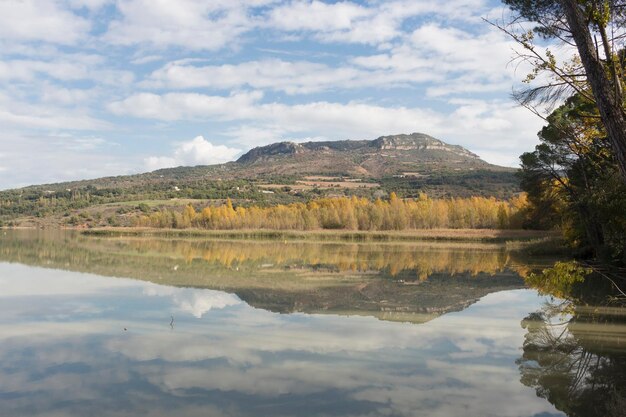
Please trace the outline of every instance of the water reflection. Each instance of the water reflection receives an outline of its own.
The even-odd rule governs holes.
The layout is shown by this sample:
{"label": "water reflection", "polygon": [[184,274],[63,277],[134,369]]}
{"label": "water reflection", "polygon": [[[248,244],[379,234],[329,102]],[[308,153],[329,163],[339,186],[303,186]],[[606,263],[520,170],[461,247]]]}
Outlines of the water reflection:
{"label": "water reflection", "polygon": [[213,309],[220,309],[238,304],[241,302],[235,295],[217,291],[186,288],[180,288],[160,286],[147,286],[144,291],[144,295],[170,298],[177,307],[179,311],[188,313],[197,318],[202,318],[203,315]]}
{"label": "water reflection", "polygon": [[548,302],[542,309],[529,315],[521,324],[527,331],[523,347],[524,353],[518,362],[522,376],[521,380],[525,385],[535,388],[538,396],[545,398],[569,416],[591,417],[598,416],[615,417],[624,416],[626,408],[626,319],[624,311],[585,314],[574,312],[573,316],[567,313],[572,309],[565,303]]}
{"label": "water reflection", "polygon": [[[626,371],[626,311],[616,307],[599,306],[584,298],[586,282],[528,280],[540,290],[522,289],[527,272],[544,268],[544,261],[525,259],[501,245],[415,244],[342,244],[142,239],[93,239],[70,233],[10,232],[0,238],[0,415],[17,416],[308,416],[433,416],[590,417],[623,415]],[[569,301],[550,296],[554,291]]]}
{"label": "water reflection", "polygon": [[116,259],[124,257],[132,270],[134,263],[147,263],[141,258],[159,258],[170,261],[165,269],[177,270],[191,264],[200,262],[223,273],[235,270],[251,270],[302,269],[332,272],[376,272],[387,276],[410,280],[425,280],[434,274],[469,275],[487,274],[492,275],[511,268],[523,276],[529,271],[528,259],[521,259],[518,253],[507,250],[506,245],[478,243],[440,243],[434,242],[383,244],[298,242],[239,240],[217,240],[128,237],[106,238],[89,237],[70,232],[17,230],[0,235],[0,255],[4,260],[31,263],[44,263],[75,268],[89,268],[95,255],[100,264],[113,270],[117,265]]}
{"label": "water reflection", "polygon": [[209,288],[231,292],[253,306],[281,313],[297,312],[372,315],[385,320],[423,322],[446,312],[461,310],[485,295],[496,291],[524,287],[521,277],[534,266],[507,249],[505,245],[426,243],[383,244],[343,244],[305,242],[202,240],[135,238],[93,238],[70,233],[50,232],[14,231],[0,237],[0,260],[119,277],[128,277],[176,286]]}
{"label": "water reflection", "polygon": [[[422,325],[386,322],[366,317],[345,317],[332,315],[278,314],[248,306],[232,295],[212,290],[171,288],[151,283],[0,263],[0,273],[9,283],[22,282],[20,289],[8,284],[0,297],[0,407],[6,415],[120,416],[125,415],[176,416],[301,416],[442,416],[461,415],[484,416],[558,416],[554,407],[517,382],[515,360],[523,337],[518,318],[542,302],[533,291],[517,290],[492,294],[460,313],[452,313]],[[197,311],[186,307],[196,300],[204,300],[200,305],[212,307],[198,316]],[[38,288],[37,296],[29,296],[24,290],[29,287]],[[169,328],[170,315],[177,317],[174,329]]]}
{"label": "water reflection", "polygon": [[616,291],[615,283],[600,275],[592,273],[586,277],[564,272],[572,267],[561,267],[549,271],[540,276],[531,276],[528,281],[541,292],[547,294],[556,294],[563,298],[551,298],[539,309],[528,315],[522,322],[522,327],[527,330],[523,347],[523,356],[518,360],[522,383],[536,389],[537,395],[546,399],[569,416],[584,417],[620,417],[626,415],[626,312],[621,299],[613,297]]}

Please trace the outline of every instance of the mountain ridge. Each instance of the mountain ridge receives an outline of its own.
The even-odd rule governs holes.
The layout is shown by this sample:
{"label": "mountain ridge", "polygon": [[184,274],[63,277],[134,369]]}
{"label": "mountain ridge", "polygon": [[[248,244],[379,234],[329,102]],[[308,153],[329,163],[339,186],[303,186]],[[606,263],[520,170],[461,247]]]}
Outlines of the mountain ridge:
{"label": "mountain ridge", "polygon": [[243,163],[251,163],[264,156],[289,155],[296,155],[308,152],[322,151],[337,151],[342,152],[353,151],[367,151],[378,152],[386,150],[401,151],[417,151],[431,159],[433,151],[441,151],[450,153],[459,157],[482,161],[479,156],[459,145],[452,145],[428,135],[421,133],[412,133],[410,134],[403,134],[382,136],[373,140],[351,140],[296,142],[290,141],[283,141],[253,148],[239,158],[234,162]]}
{"label": "mountain ridge", "polygon": [[[141,173],[114,175],[94,178],[28,185],[23,187],[1,190],[0,193],[42,187],[75,186],[83,186],[100,181],[108,181],[114,183],[122,183],[127,179],[135,177],[152,177],[171,173],[172,171],[205,169],[207,175],[216,175],[227,176],[229,170],[238,175],[243,167],[243,178],[250,174],[271,174],[276,167],[270,166],[260,172],[246,172],[245,168],[249,168],[256,163],[275,162],[287,162],[285,157],[309,154],[316,152],[323,153],[329,151],[349,152],[357,150],[369,150],[376,154],[386,150],[399,151],[415,151],[408,156],[415,156],[416,152],[428,157],[424,161],[416,161],[427,164],[422,169],[452,168],[458,171],[480,169],[491,171],[510,172],[516,172],[516,168],[507,167],[491,164],[483,160],[476,154],[459,145],[452,145],[424,133],[412,133],[381,136],[372,140],[311,141],[305,142],[282,141],[256,147],[251,149],[235,160],[218,164],[187,166],[167,167]],[[460,156],[460,160],[448,160],[437,152]],[[306,174],[340,174],[349,175],[349,172],[315,172]],[[392,167],[384,173],[392,175],[402,175],[402,171],[397,168],[395,174]],[[464,161],[471,164],[466,167],[460,166]],[[360,170],[354,173],[360,175],[367,174]],[[303,167],[299,166],[297,172],[301,172]],[[407,147],[407,139],[412,145]],[[446,166],[455,163],[454,167]],[[272,157],[278,158],[272,162]],[[337,171],[337,165],[332,168]],[[373,175],[373,179],[380,175]],[[422,174],[428,175],[428,171]]]}
{"label": "mountain ridge", "polygon": [[[520,190],[514,169],[490,164],[462,146],[450,144],[422,133],[381,136],[373,140],[354,140],[307,142],[300,143],[284,141],[254,148],[232,161],[221,164],[166,168],[144,173],[30,186],[17,189],[0,191],[0,222],[26,216],[33,222],[50,215],[71,216],[73,210],[82,210],[99,205],[149,202],[159,207],[182,203],[213,204],[211,200],[233,199],[239,204],[286,204],[294,202],[305,202],[316,198],[354,195],[372,199],[386,196],[393,191],[400,197],[413,198],[423,193],[436,198],[483,196],[488,197],[509,198]],[[122,214],[125,208],[105,209],[98,217]]]}

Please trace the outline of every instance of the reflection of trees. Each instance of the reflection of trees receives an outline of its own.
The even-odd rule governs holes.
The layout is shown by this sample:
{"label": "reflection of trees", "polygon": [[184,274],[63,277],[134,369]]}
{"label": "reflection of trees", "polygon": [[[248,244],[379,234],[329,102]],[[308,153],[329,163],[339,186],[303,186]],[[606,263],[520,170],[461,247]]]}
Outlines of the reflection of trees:
{"label": "reflection of trees", "polygon": [[568,301],[560,302],[550,301],[540,310],[531,314],[522,321],[522,327],[527,330],[523,347],[523,356],[517,361],[521,374],[521,382],[526,385],[535,389],[538,396],[545,398],[570,417],[626,417],[626,322],[623,311],[607,309],[578,308]]}
{"label": "reflection of trees", "polygon": [[40,259],[66,260],[73,264],[90,264],[97,253],[100,263],[115,263],[116,258],[147,258],[155,257],[188,264],[196,262],[203,262],[214,267],[229,270],[236,268],[253,269],[270,265],[277,268],[287,268],[322,269],[341,272],[364,272],[379,271],[387,275],[396,276],[401,273],[404,280],[424,280],[436,273],[477,275],[482,274],[494,275],[508,269],[514,269],[523,276],[527,269],[512,258],[513,254],[501,246],[476,244],[466,246],[427,243],[415,244],[340,244],[307,242],[199,240],[140,238],[114,238],[110,239],[79,237],[71,239],[62,236],[34,236],[24,235],[17,237],[6,237],[0,241],[0,256],[7,260],[24,258],[29,256]]}
{"label": "reflection of trees", "polygon": [[518,273],[510,270],[514,262],[513,255],[502,246],[417,243],[389,244],[347,244],[304,242],[178,239],[174,240],[146,238],[96,238],[58,233],[12,233],[0,237],[0,260],[52,268],[139,279],[167,285],[215,289],[235,293],[250,305],[278,312],[298,311],[372,315],[387,320],[422,322],[450,311],[460,311],[485,295],[492,292],[522,287],[522,281]]}
{"label": "reflection of trees", "polygon": [[229,267],[247,264],[269,263],[280,266],[298,265],[308,267],[324,267],[342,271],[385,271],[394,276],[403,271],[410,270],[415,271],[417,278],[425,279],[430,275],[437,272],[478,274],[483,273],[494,274],[503,270],[510,260],[510,254],[500,249],[473,247],[436,247],[424,245],[328,244],[293,242],[286,243],[273,241],[267,242],[163,240],[155,239],[130,239],[124,242],[129,250],[139,252],[158,252],[191,261],[199,259]]}

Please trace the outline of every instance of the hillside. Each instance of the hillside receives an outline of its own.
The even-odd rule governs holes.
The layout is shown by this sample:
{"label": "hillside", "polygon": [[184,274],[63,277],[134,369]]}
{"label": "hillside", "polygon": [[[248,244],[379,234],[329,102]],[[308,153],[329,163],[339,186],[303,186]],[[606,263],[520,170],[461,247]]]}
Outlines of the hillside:
{"label": "hillside", "polygon": [[466,197],[475,195],[507,198],[519,190],[514,169],[491,165],[461,146],[448,144],[425,134],[414,133],[409,135],[384,136],[374,140],[354,140],[298,143],[281,142],[252,149],[235,161],[217,165],[162,169],[148,173],[33,186],[0,192],[0,221],[11,222],[18,218],[36,223],[39,219],[57,215],[63,217],[79,214],[90,218],[96,215],[101,218],[118,217],[127,210],[134,210],[142,202],[149,206],[173,206],[209,200],[222,200],[229,197],[239,204],[270,204],[303,201],[322,196],[353,195],[368,197],[382,197],[394,191],[401,197],[415,197],[423,192],[432,197]]}
{"label": "hillside", "polygon": [[384,136],[372,141],[309,142],[305,143],[281,142],[253,149],[238,159],[237,163],[250,174],[273,174],[292,175],[297,174],[320,175],[335,175],[378,179],[388,176],[414,176],[427,175],[437,171],[456,170],[470,171],[478,169],[501,170],[501,168],[489,164],[483,161],[476,155],[458,145],[449,145],[439,140],[424,134],[415,133],[410,135]]}

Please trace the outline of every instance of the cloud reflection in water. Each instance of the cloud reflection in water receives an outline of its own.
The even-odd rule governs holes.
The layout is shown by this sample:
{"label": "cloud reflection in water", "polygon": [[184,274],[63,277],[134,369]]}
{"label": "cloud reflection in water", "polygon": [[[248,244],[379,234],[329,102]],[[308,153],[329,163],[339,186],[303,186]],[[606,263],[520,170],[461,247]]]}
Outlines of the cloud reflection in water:
{"label": "cloud reflection in water", "polygon": [[[0,305],[0,408],[14,416],[65,415],[232,416],[286,415],[343,416],[511,416],[560,415],[547,401],[537,398],[533,390],[520,384],[516,362],[523,339],[520,319],[543,301],[531,290],[518,290],[491,294],[462,312],[448,314],[421,325],[380,321],[371,317],[349,317],[332,315],[278,314],[248,306],[234,295],[212,290],[167,287],[149,283],[0,263],[0,273],[4,280]],[[177,312],[175,329],[169,329],[170,312]],[[36,288],[37,296],[29,296],[28,288]]]}

